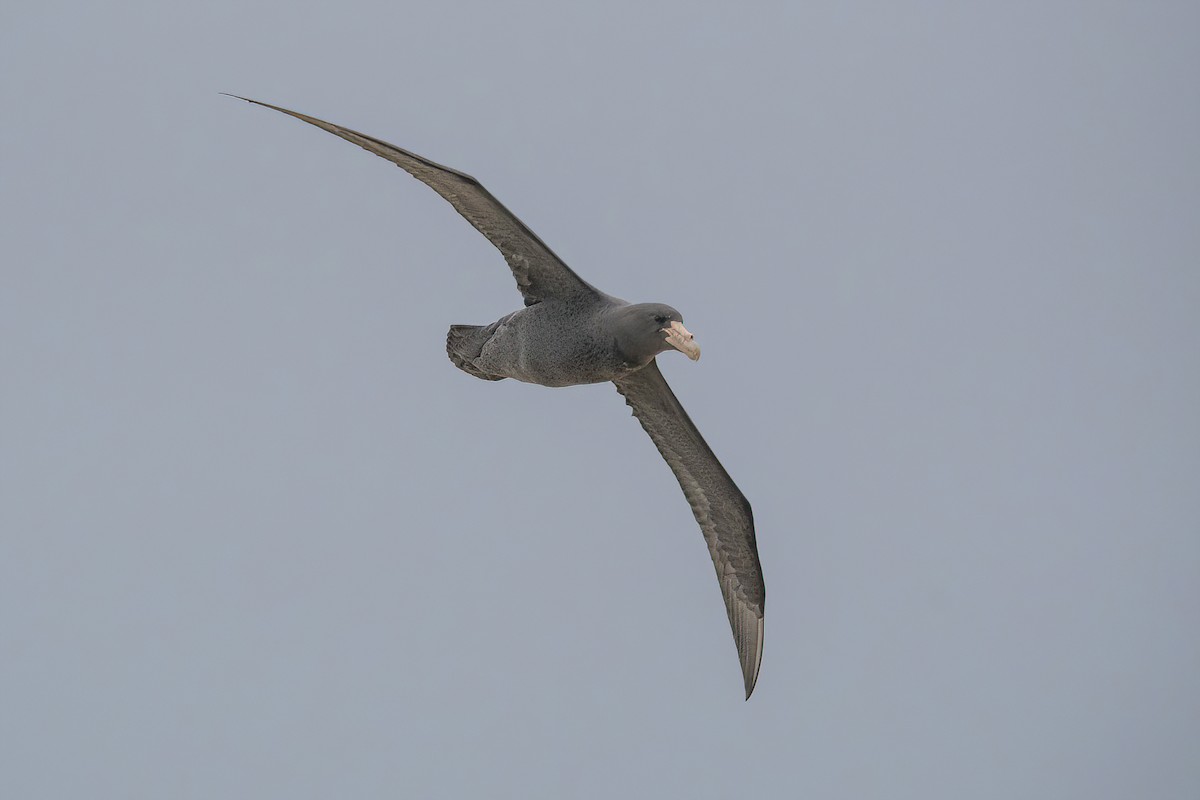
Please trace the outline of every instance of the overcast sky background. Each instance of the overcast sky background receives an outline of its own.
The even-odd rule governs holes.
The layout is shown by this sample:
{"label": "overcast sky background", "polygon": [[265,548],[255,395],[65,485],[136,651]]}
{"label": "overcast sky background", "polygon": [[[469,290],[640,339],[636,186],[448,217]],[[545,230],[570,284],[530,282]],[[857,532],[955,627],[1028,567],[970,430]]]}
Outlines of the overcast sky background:
{"label": "overcast sky background", "polygon": [[[9,2],[0,11],[0,790],[3,798],[611,797],[984,798],[1196,798],[1200,788],[1200,5],[1188,2],[839,3],[707,4]],[[488,323],[521,304],[502,257],[438,196],[386,162],[295,120],[217,94],[244,94],[353,127],[476,175],[584,277],[612,295],[676,305],[705,349],[700,363],[665,354],[662,371],[754,507],[769,599],[762,676],[748,704],[708,551],[675,480],[611,385],[557,389],[473,380],[446,360],[443,337],[450,323]]]}

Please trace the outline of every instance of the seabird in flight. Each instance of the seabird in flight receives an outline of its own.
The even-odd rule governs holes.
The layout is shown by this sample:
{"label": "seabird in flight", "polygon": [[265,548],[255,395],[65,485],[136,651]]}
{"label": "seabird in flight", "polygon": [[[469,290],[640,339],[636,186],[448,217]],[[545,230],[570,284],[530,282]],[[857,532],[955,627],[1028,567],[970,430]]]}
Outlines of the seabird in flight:
{"label": "seabird in flight", "polygon": [[765,593],[750,504],[714,455],[660,373],[654,357],[663,352],[676,349],[696,361],[701,351],[676,309],[660,303],[630,303],[604,293],[580,278],[538,237],[473,177],[372,137],[306,115],[246,98],[237,98],[287,114],[344,139],[401,167],[443,197],[502,253],[515,278],[525,306],[488,325],[452,325],[448,333],[447,354],[456,367],[477,378],[494,382],[506,378],[553,387],[612,381],[677,477],[710,551],[738,651],[747,700],[755,685],[762,657]]}

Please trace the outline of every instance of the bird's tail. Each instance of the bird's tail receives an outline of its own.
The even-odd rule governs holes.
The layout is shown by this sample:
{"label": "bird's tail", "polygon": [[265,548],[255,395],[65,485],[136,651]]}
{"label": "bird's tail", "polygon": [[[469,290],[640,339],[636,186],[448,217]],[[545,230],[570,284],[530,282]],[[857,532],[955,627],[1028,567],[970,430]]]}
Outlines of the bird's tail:
{"label": "bird's tail", "polygon": [[455,366],[474,377],[493,381],[502,380],[505,376],[491,375],[480,369],[474,362],[479,358],[483,347],[492,334],[491,326],[459,325],[452,325],[448,331],[446,346],[448,356]]}

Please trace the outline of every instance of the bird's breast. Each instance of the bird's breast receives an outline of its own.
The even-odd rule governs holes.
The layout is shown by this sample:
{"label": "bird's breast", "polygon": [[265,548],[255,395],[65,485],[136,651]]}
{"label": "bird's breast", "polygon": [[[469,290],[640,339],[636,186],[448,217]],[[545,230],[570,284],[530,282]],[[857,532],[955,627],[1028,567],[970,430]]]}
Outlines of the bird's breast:
{"label": "bird's breast", "polygon": [[489,368],[520,381],[554,387],[609,381],[628,370],[616,352],[615,344],[600,331],[575,316],[554,313],[555,309],[542,309],[535,305],[518,312],[504,323],[485,347],[483,354]]}

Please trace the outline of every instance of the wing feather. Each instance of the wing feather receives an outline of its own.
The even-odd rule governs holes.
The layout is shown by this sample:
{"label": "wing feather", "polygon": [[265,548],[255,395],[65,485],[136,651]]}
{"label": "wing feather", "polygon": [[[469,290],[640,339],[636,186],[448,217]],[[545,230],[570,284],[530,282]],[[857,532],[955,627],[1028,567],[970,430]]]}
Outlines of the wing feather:
{"label": "wing feather", "polygon": [[236,95],[227,95],[289,115],[342,138],[394,163],[431,188],[447,201],[500,251],[510,267],[527,306],[548,299],[601,294],[571,270],[542,240],[473,177],[373,137],[294,111]]}
{"label": "wing feather", "polygon": [[710,552],[725,602],[743,673],[747,700],[753,690],[761,664],[765,597],[765,589],[757,549],[751,506],[710,449],[664,379],[655,362],[651,361],[649,365],[613,382],[676,476],[699,524]]}

